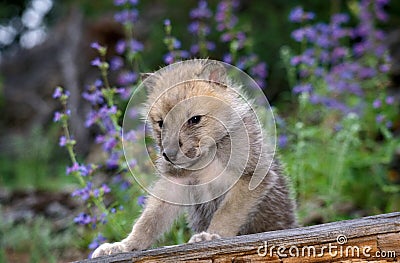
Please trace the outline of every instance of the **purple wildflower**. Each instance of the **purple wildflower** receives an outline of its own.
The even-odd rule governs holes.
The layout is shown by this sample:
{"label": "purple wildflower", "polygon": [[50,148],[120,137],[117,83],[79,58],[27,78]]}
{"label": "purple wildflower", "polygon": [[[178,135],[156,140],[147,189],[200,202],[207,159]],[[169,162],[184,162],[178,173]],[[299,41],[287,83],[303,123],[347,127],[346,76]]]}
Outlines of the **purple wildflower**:
{"label": "purple wildflower", "polygon": [[298,29],[292,32],[291,36],[294,40],[298,42],[302,42],[305,37],[305,32],[303,28],[299,28],[301,29]]}
{"label": "purple wildflower", "polygon": [[100,90],[96,90],[90,93],[88,92],[83,92],[82,95],[82,97],[93,105],[95,105],[102,104],[104,101],[104,99],[101,91]]}
{"label": "purple wildflower", "polygon": [[129,46],[130,50],[134,52],[143,51],[144,46],[143,45],[142,43],[134,39],[133,39],[129,42]]}
{"label": "purple wildflower", "polygon": [[170,64],[174,63],[174,57],[172,52],[169,52],[165,55],[164,55],[163,59],[166,64]]}
{"label": "purple wildflower", "polygon": [[190,53],[184,50],[176,50],[174,51],[168,52],[164,57],[164,62],[167,64],[171,64],[183,58],[188,58],[190,55]]}
{"label": "purple wildflower", "polygon": [[54,92],[53,95],[53,97],[54,99],[59,98],[62,96],[62,91],[63,91],[61,87],[57,87]]}
{"label": "purple wildflower", "polygon": [[145,197],[147,196],[139,196],[137,200],[137,203],[138,205],[143,207],[145,204],[147,198]]}
{"label": "purple wildflower", "polygon": [[96,79],[94,83],[94,86],[97,88],[101,88],[103,85],[103,81],[100,79]]}
{"label": "purple wildflower", "polygon": [[239,69],[243,70],[247,67],[248,59],[247,57],[243,56],[239,58],[236,64],[236,65]]}
{"label": "purple wildflower", "polygon": [[302,93],[309,93],[313,91],[313,86],[309,83],[305,83],[307,84],[302,84],[298,85],[293,88],[293,93],[297,94]]}
{"label": "purple wildflower", "polygon": [[313,72],[315,76],[316,76],[320,77],[324,75],[325,73],[324,69],[320,67],[316,67],[318,68],[315,68],[314,72]]}
{"label": "purple wildflower", "polygon": [[193,34],[197,34],[199,31],[200,27],[200,23],[196,21],[197,22],[194,22],[190,23],[188,27],[188,31]]}
{"label": "purple wildflower", "polygon": [[92,110],[92,111],[89,112],[86,118],[85,123],[85,127],[90,127],[98,121],[99,117],[99,115],[97,111]]}
{"label": "purple wildflower", "polygon": [[118,76],[118,80],[117,80],[119,85],[125,86],[129,85],[133,83],[137,80],[138,77],[136,73],[129,71],[127,72],[123,72]]}
{"label": "purple wildflower", "polygon": [[315,43],[319,46],[323,48],[328,48],[332,46],[332,43],[328,36],[329,35],[320,35],[317,39]]}
{"label": "purple wildflower", "polygon": [[382,73],[386,73],[390,71],[390,65],[386,64],[382,64],[384,65],[380,65],[379,69]]}
{"label": "purple wildflower", "polygon": [[265,62],[260,62],[251,68],[251,74],[258,77],[262,78],[266,78],[268,74],[267,71],[267,66]]}
{"label": "purple wildflower", "polygon": [[223,61],[227,63],[232,63],[233,61],[231,54],[225,54],[223,57]]}
{"label": "purple wildflower", "polygon": [[195,44],[190,47],[190,52],[193,54],[197,54],[198,53],[200,49],[198,44]]}
{"label": "purple wildflower", "polygon": [[378,0],[376,1],[375,2],[374,8],[375,14],[377,19],[381,21],[387,21],[388,19],[388,15],[384,10],[385,6],[389,3],[389,0]]}
{"label": "purple wildflower", "polygon": [[90,165],[80,165],[79,167],[79,171],[81,175],[82,176],[86,176],[90,175],[93,171],[93,166],[89,164]]}
{"label": "purple wildflower", "polygon": [[73,172],[79,171],[79,169],[80,167],[78,163],[74,163],[72,166],[68,167],[67,166],[66,173],[68,175]]}
{"label": "purple wildflower", "polygon": [[292,66],[296,66],[301,63],[302,59],[302,57],[300,56],[293,56],[290,61],[290,63]]}
{"label": "purple wildflower", "polygon": [[119,165],[120,153],[116,152],[112,152],[110,156],[106,162],[106,164],[107,168],[111,170],[116,169],[120,166]]}
{"label": "purple wildflower", "polygon": [[311,12],[304,12],[303,8],[301,7],[296,7],[291,11],[289,15],[289,19],[291,22],[298,23],[306,22],[307,21],[312,20],[315,18],[315,14]]}
{"label": "purple wildflower", "polygon": [[116,146],[118,142],[114,137],[111,137],[106,140],[105,141],[103,144],[103,150],[107,152],[109,152]]}
{"label": "purple wildflower", "polygon": [[110,193],[111,191],[111,190],[108,185],[104,184],[102,184],[101,188],[104,194],[105,193]]}
{"label": "purple wildflower", "polygon": [[278,144],[280,148],[285,148],[287,146],[288,142],[288,137],[285,135],[280,135],[278,138]]}
{"label": "purple wildflower", "polygon": [[128,113],[128,115],[131,119],[135,119],[139,117],[139,112],[137,108],[133,107],[132,106]]}
{"label": "purple wildflower", "polygon": [[102,47],[98,42],[95,42],[91,43],[90,47],[99,51]]}
{"label": "purple wildflower", "polygon": [[91,61],[91,65],[94,66],[99,67],[103,64],[102,63],[99,57],[96,57],[95,59]]}
{"label": "purple wildflower", "polygon": [[124,64],[124,62],[122,58],[120,57],[113,57],[110,61],[110,69],[114,71],[121,69]]}
{"label": "purple wildflower", "polygon": [[100,216],[99,220],[97,220],[103,224],[103,225],[107,223],[107,217],[106,219],[107,215],[106,213],[102,213]]}
{"label": "purple wildflower", "polygon": [[376,122],[379,124],[383,122],[385,118],[385,116],[381,114],[378,114],[376,117]]}
{"label": "purple wildflower", "polygon": [[374,77],[376,74],[376,70],[374,68],[370,67],[361,67],[358,73],[358,77],[361,79],[366,79]]}
{"label": "purple wildflower", "polygon": [[55,122],[59,122],[61,119],[63,115],[63,114],[57,111],[54,113],[53,121]]}
{"label": "purple wildflower", "polygon": [[111,136],[116,136],[112,134],[116,131],[115,128],[114,124],[110,116],[104,116],[101,118],[102,124],[104,128],[108,133]]}
{"label": "purple wildflower", "polygon": [[65,136],[61,136],[59,139],[59,146],[63,147],[67,144],[67,140]]}
{"label": "purple wildflower", "polygon": [[238,41],[238,46],[239,48],[243,48],[244,44],[246,40],[246,34],[243,32],[238,32],[236,36],[236,38]]}
{"label": "purple wildflower", "polygon": [[74,222],[81,225],[86,225],[92,222],[92,220],[91,216],[85,213],[81,213],[76,217],[74,218]]}
{"label": "purple wildflower", "polygon": [[301,63],[302,63],[308,66],[313,66],[315,62],[315,60],[314,56],[306,51],[302,55],[293,57],[291,60],[291,64],[293,65],[297,65]]}
{"label": "purple wildflower", "polygon": [[335,124],[334,129],[335,132],[338,132],[342,130],[343,129],[343,125],[339,124]]}
{"label": "purple wildflower", "polygon": [[119,54],[123,54],[125,52],[126,48],[126,42],[123,40],[119,40],[116,45],[115,48],[116,52]]}
{"label": "purple wildflower", "polygon": [[337,25],[344,23],[347,23],[349,20],[349,16],[347,14],[339,13],[338,14],[334,14],[332,17],[331,22],[332,20],[332,24]]}
{"label": "purple wildflower", "polygon": [[127,141],[133,142],[137,140],[137,134],[135,130],[132,130],[130,131],[125,134],[124,135],[124,139]]}
{"label": "purple wildflower", "polygon": [[135,159],[131,159],[128,163],[130,168],[134,168],[137,164],[137,160]]}
{"label": "purple wildflower", "polygon": [[373,103],[373,108],[377,109],[381,107],[381,100],[379,99],[375,99]]}
{"label": "purple wildflower", "polygon": [[386,97],[385,101],[387,105],[393,105],[395,101],[395,98],[393,96],[390,96]]}
{"label": "purple wildflower", "polygon": [[214,50],[215,50],[216,46],[214,42],[208,41],[206,43],[206,48],[211,51]]}
{"label": "purple wildflower", "polygon": [[126,0],[114,0],[114,5],[119,6],[123,5],[128,1]]}
{"label": "purple wildflower", "polygon": [[[98,247],[105,241],[106,241],[106,239],[103,235],[99,234],[92,240],[93,241],[89,244],[88,248],[91,250],[95,250]],[[125,1],[127,0],[123,0]]]}
{"label": "purple wildflower", "polygon": [[226,1],[221,1],[217,6],[217,10],[215,15],[215,19],[217,23],[217,30],[220,31],[226,30],[230,30],[237,24],[238,20],[238,18],[234,15],[233,14],[234,9],[238,7],[239,5],[239,1],[237,0],[230,1],[228,0],[224,0]]}
{"label": "purple wildflower", "polygon": [[96,198],[100,196],[100,190],[98,189],[94,189],[93,192],[93,196],[96,197]]}
{"label": "purple wildflower", "polygon": [[133,10],[124,10],[115,14],[114,17],[115,21],[116,21],[122,24],[133,23],[137,21],[139,13],[138,12],[136,9],[131,9]]}
{"label": "purple wildflower", "polygon": [[174,38],[173,41],[173,45],[174,49],[178,49],[181,48],[181,43],[178,39]]}
{"label": "purple wildflower", "polygon": [[345,57],[346,56],[348,51],[347,48],[343,47],[335,47],[332,52],[332,59],[333,61],[337,61]]}
{"label": "purple wildflower", "polygon": [[207,2],[204,0],[200,0],[198,4],[197,8],[194,9],[190,11],[190,17],[193,19],[199,19],[210,18],[212,15],[212,13],[208,6]]}
{"label": "purple wildflower", "polygon": [[104,118],[117,113],[117,107],[114,105],[110,107],[106,106],[101,107],[98,113],[100,117]]}
{"label": "purple wildflower", "polygon": [[123,180],[120,184],[120,189],[124,191],[130,188],[131,184],[129,181]]}
{"label": "purple wildflower", "polygon": [[121,182],[123,179],[121,174],[116,174],[118,175],[113,176],[112,181],[113,184],[117,184],[121,183]]}
{"label": "purple wildflower", "polygon": [[224,42],[228,42],[232,40],[233,39],[233,35],[229,32],[225,32],[227,33],[223,33],[220,38],[221,41]]}
{"label": "purple wildflower", "polygon": [[126,87],[122,87],[115,90],[116,94],[119,94],[122,99],[126,101],[127,100],[131,97],[131,94],[132,90],[130,88]]}
{"label": "purple wildflower", "polygon": [[95,143],[99,144],[104,142],[105,140],[105,136],[103,135],[97,135],[95,139]]}
{"label": "purple wildflower", "polygon": [[83,188],[78,189],[74,191],[71,195],[73,197],[80,197],[81,199],[85,201],[89,199],[92,193],[92,182],[87,182],[86,186]]}

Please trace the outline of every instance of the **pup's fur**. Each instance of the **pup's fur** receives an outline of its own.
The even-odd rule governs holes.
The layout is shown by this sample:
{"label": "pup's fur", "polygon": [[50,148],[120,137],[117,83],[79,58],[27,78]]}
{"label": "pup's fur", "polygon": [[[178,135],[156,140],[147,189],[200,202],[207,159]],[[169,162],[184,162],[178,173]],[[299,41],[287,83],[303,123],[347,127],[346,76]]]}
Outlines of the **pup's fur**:
{"label": "pup's fur", "polygon": [[[153,135],[159,147],[160,151],[157,167],[163,177],[153,186],[153,192],[171,202],[162,201],[152,196],[148,197],[144,211],[133,227],[129,236],[120,242],[103,244],[93,253],[93,257],[121,252],[147,249],[168,229],[180,213],[187,211],[189,224],[196,234],[188,242],[194,242],[281,229],[292,228],[297,226],[294,214],[295,205],[289,194],[286,180],[276,160],[272,161],[273,155],[265,141],[258,125],[256,117],[250,106],[239,97],[240,87],[229,88],[234,84],[229,80],[223,67],[215,62],[207,60],[194,60],[171,68],[164,69],[148,78],[145,83],[149,91],[147,105],[148,119],[152,125]],[[272,164],[267,175],[254,190],[249,190],[250,179],[259,167],[267,169]],[[190,186],[212,182],[205,187],[184,189],[181,185],[173,185],[171,181]],[[228,192],[229,185],[234,185]]]}

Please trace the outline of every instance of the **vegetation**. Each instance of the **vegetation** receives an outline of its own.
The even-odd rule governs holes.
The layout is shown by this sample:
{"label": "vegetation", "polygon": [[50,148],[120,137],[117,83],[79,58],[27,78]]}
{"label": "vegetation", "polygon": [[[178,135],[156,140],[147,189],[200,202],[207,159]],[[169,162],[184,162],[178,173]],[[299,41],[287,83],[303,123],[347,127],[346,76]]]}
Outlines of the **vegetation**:
{"label": "vegetation", "polygon": [[[53,97],[61,103],[63,109],[55,113],[54,119],[63,129],[57,144],[65,148],[70,160],[65,173],[66,155],[57,151],[53,140],[57,131],[34,130],[29,140],[15,137],[13,150],[0,156],[0,174],[7,174],[0,181],[11,188],[47,188],[58,191],[67,186],[73,188],[72,195],[84,205],[74,216],[73,224],[61,237],[39,229],[51,229],[51,223],[40,217],[28,226],[20,225],[16,228],[12,223],[1,222],[0,233],[8,238],[1,240],[1,248],[23,249],[30,246],[31,262],[38,262],[46,254],[54,254],[49,263],[57,260],[53,251],[80,240],[79,246],[92,251],[104,241],[120,240],[129,232],[133,221],[141,212],[145,193],[132,178],[127,162],[133,167],[136,160],[125,160],[122,145],[122,119],[129,95],[140,85],[139,73],[149,69],[154,70],[160,66],[191,57],[208,57],[232,64],[245,71],[254,78],[267,95],[275,95],[273,104],[278,131],[279,155],[293,184],[293,193],[298,201],[300,222],[307,224],[332,221],[400,210],[400,186],[388,176],[389,164],[395,151],[400,147],[400,139],[394,135],[399,123],[399,99],[389,93],[391,60],[382,29],[389,17],[386,11],[391,4],[384,0],[354,0],[340,6],[334,0],[331,5],[310,3],[303,5],[321,10],[315,13],[285,2],[286,13],[271,12],[271,35],[268,45],[272,50],[265,50],[265,29],[251,23],[251,16],[261,16],[256,7],[246,5],[237,0],[184,2],[190,10],[188,14],[171,12],[173,16],[155,19],[154,30],[144,42],[136,38],[136,27],[141,18],[141,9],[149,6],[136,0],[115,0],[115,20],[122,25],[126,37],[116,42],[115,51],[97,41],[90,46],[99,54],[90,64],[99,69],[99,78],[81,94],[93,108],[86,118],[86,126],[97,131],[95,141],[101,148],[107,158],[99,163],[87,163],[85,156],[78,156],[73,149],[78,143],[70,133],[69,124],[70,115],[68,87],[55,89]],[[181,218],[158,245],[185,243],[191,234]],[[295,30],[281,35],[280,25],[282,20]],[[33,229],[35,243],[28,245],[23,237],[27,237]],[[143,135],[133,133],[123,139],[134,140]],[[134,173],[146,173],[146,167],[135,167]],[[0,261],[5,259],[5,250],[0,249]],[[117,76],[115,83],[111,83],[110,75]],[[50,185],[48,174],[54,174]],[[137,117],[137,112],[128,112],[133,117]],[[244,5],[248,13],[240,12]],[[276,8],[276,3],[272,1],[272,9]],[[272,74],[272,82],[266,79]],[[268,2],[260,1],[261,6]]]}

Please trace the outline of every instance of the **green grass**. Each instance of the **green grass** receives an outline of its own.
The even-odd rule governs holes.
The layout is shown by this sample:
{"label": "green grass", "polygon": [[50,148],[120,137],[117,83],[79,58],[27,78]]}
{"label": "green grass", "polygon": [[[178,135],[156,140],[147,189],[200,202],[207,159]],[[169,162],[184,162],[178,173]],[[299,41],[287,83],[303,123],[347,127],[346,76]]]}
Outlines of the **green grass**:
{"label": "green grass", "polygon": [[23,255],[28,255],[29,261],[33,263],[40,262],[57,262],[58,260],[64,253],[72,248],[77,249],[74,242],[76,241],[77,230],[72,224],[65,229],[57,231],[54,230],[54,222],[48,219],[42,217],[38,217],[29,222],[16,224],[13,222],[8,222],[4,220],[0,220],[0,248],[0,262],[7,262],[5,249],[9,250],[16,254]]}
{"label": "green grass", "polygon": [[[52,191],[64,191],[69,188],[75,189],[74,179],[65,175],[65,168],[68,161],[57,144],[57,136],[56,131],[53,127],[46,131],[39,126],[31,130],[29,134],[24,136],[20,135],[10,136],[8,141],[5,146],[3,144],[0,156],[0,185],[10,190],[28,190],[30,189]],[[77,233],[77,229],[72,220],[63,230],[55,229],[55,222],[51,219],[45,218],[41,216],[37,216],[24,222],[11,222],[6,220],[2,213],[3,209],[0,206],[0,262],[8,262],[6,252],[11,252],[16,255],[26,258],[32,263],[41,262],[57,262],[67,248],[79,251],[79,247],[75,245]]]}
{"label": "green grass", "polygon": [[9,137],[0,154],[0,184],[11,189],[34,189],[57,190],[64,189],[66,185],[74,183],[74,179],[65,175],[65,168],[67,164],[67,159],[65,154],[57,144],[56,130],[52,127],[47,131],[39,127],[32,129],[28,135],[14,135]]}
{"label": "green grass", "polygon": [[[286,170],[293,182],[299,209],[299,219],[303,220],[317,209],[325,222],[347,219],[357,217],[359,211],[363,214],[374,214],[395,211],[399,209],[400,197],[400,186],[390,183],[387,179],[387,168],[394,150],[400,145],[400,141],[392,138],[378,142],[373,139],[367,139],[360,137],[360,119],[354,116],[350,116],[341,121],[342,129],[337,132],[322,125],[305,124],[301,122],[290,124],[293,127],[289,146],[281,151],[281,158],[286,166]],[[341,207],[345,204],[350,205],[349,211],[344,211]]]}

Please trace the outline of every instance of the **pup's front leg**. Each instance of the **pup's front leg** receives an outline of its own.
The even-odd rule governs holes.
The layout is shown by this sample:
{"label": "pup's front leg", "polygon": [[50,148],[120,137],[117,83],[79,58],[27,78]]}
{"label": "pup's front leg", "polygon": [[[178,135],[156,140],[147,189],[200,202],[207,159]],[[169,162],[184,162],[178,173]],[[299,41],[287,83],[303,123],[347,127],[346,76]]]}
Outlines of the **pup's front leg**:
{"label": "pup's front leg", "polygon": [[206,232],[198,233],[194,235],[190,238],[189,243],[213,240],[222,237],[232,237],[238,234],[242,225],[249,219],[249,215],[257,204],[263,187],[259,187],[251,191],[248,188],[249,182],[248,180],[240,179],[226,195],[219,208],[217,209],[212,218],[209,226]]}
{"label": "pup's front leg", "polygon": [[119,242],[103,244],[94,251],[91,258],[123,252],[127,252],[135,250],[141,250],[149,248],[157,239],[162,234],[167,231],[179,214],[181,207],[177,205],[173,205],[160,200],[149,195],[144,211],[133,227],[131,232],[128,237]]}

